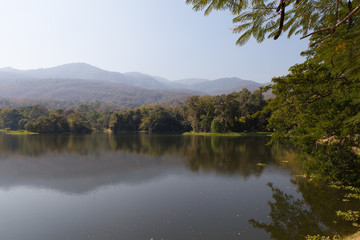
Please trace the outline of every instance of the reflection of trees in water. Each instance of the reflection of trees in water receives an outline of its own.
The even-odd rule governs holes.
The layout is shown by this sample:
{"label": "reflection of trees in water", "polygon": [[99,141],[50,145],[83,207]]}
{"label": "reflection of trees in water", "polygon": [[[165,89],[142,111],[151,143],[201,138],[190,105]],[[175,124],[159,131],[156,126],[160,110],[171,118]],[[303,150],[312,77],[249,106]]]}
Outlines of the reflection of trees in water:
{"label": "reflection of trees in water", "polygon": [[346,211],[350,209],[355,210],[360,209],[360,200],[353,199],[347,203],[343,201],[344,197],[347,192],[345,190],[337,189],[329,187],[326,183],[314,181],[309,182],[307,179],[301,178],[297,178],[294,183],[298,186],[299,191],[301,192],[305,202],[310,208],[312,212],[318,216],[324,224],[330,228],[335,230],[338,234],[342,235],[346,235],[351,234],[359,230],[350,223],[342,220],[336,216],[336,210]]}
{"label": "reflection of trees in water", "polygon": [[256,165],[259,162],[263,162],[268,163],[271,159],[269,150],[265,145],[268,139],[266,138],[243,138],[205,137],[195,137],[192,144],[187,148],[187,163],[190,169],[194,171],[211,171],[215,170],[217,173],[226,174],[239,174],[244,177],[246,177],[252,174],[258,175],[262,172],[263,168]]}
{"label": "reflection of trees in water", "polygon": [[269,137],[217,137],[166,135],[138,134],[130,134],[112,135],[102,134],[80,135],[10,135],[0,134],[0,154],[18,154],[26,156],[37,157],[50,153],[72,153],[83,156],[90,155],[97,157],[95,158],[109,157],[112,152],[125,152],[142,155],[148,157],[163,157],[165,163],[168,155],[186,161],[186,166],[193,171],[200,171],[209,172],[214,171],[221,174],[236,174],[246,177],[253,175],[259,176],[264,168],[256,165],[258,162],[267,163],[275,162],[281,165],[283,160],[296,159],[292,148],[277,146],[270,148],[264,145],[269,141]]}
{"label": "reflection of trees in water", "polygon": [[112,150],[140,154],[145,156],[154,157],[158,157],[172,155],[179,155],[186,147],[188,143],[180,136],[172,135],[174,136],[163,135],[141,134],[127,134],[123,135],[110,135],[109,140],[110,146]]}
{"label": "reflection of trees in water", "polygon": [[296,148],[290,143],[285,143],[281,144],[277,143],[275,143],[271,145],[271,155],[273,160],[277,165],[287,169],[288,170],[293,174],[303,174],[304,166],[305,161],[304,161],[302,156],[299,154],[299,150]]}
{"label": "reflection of trees in water", "polygon": [[0,134],[0,153],[4,155],[5,154],[18,154],[27,156],[38,157],[48,153],[57,153],[68,152],[75,153],[81,155],[86,155],[105,147],[108,143],[107,139],[105,135],[36,135],[12,135]]}
{"label": "reflection of trees in water", "polygon": [[283,150],[279,150],[271,152],[269,147],[264,146],[270,138],[264,137],[216,137],[167,135],[135,134],[110,135],[102,134],[80,135],[29,135],[17,136],[0,134],[0,154],[18,154],[27,156],[36,157],[49,153],[60,153],[64,152],[77,154],[82,156],[91,155],[98,158],[111,156],[111,152],[125,152],[139,154],[148,157],[161,157],[174,156],[185,160],[187,167],[193,171],[202,171],[209,172],[214,171],[221,174],[238,174],[244,177],[254,174],[258,176],[263,171],[263,167],[255,165],[260,162],[265,163],[269,163],[274,160],[274,156],[280,159],[284,154]]}
{"label": "reflection of trees in water", "polygon": [[298,178],[292,181],[298,186],[298,191],[302,193],[303,200],[297,199],[293,196],[284,192],[278,188],[274,187],[270,182],[268,185],[272,191],[273,202],[269,202],[271,223],[267,224],[253,219],[249,220],[253,227],[262,229],[271,234],[272,239],[280,240],[295,239],[299,239],[303,240],[306,235],[330,235],[339,234],[343,236],[351,234],[358,230],[347,222],[340,220],[336,215],[336,210],[360,209],[360,201],[354,200],[347,202],[343,202],[344,195],[344,191],[332,188],[325,183],[312,181],[311,183],[306,179],[302,178]]}
{"label": "reflection of trees in water", "polygon": [[138,134],[140,135],[116,136],[110,136],[110,143],[111,149],[119,151],[134,152],[142,155],[151,156],[170,156],[174,155],[186,159],[187,165],[192,171],[215,171],[222,174],[239,174],[246,177],[252,174],[260,174],[263,168],[255,165],[259,162],[271,162],[270,151],[265,145],[268,139],[259,137],[241,138],[208,137],[198,136],[172,136],[160,135]]}
{"label": "reflection of trees in water", "polygon": [[221,174],[238,174],[244,177],[254,174],[261,175],[263,168],[256,165],[259,162],[269,163],[272,159],[270,150],[265,145],[268,140],[266,137],[248,137],[244,138],[228,137],[177,136],[142,134],[127,134],[117,135],[93,134],[91,135],[40,135],[22,136],[0,135],[0,154],[18,154],[27,156],[36,157],[49,153],[63,153],[61,152],[73,153],[84,156],[89,155],[100,157],[106,157],[113,152],[125,152],[139,154],[148,157],[162,157],[173,156],[186,161],[186,166],[193,171],[203,171],[207,172],[214,171]]}
{"label": "reflection of trees in water", "polygon": [[[132,134],[119,136],[102,134],[82,135],[50,135],[18,136],[4,135],[0,134],[0,152],[1,160],[21,160],[29,158],[40,161],[15,161],[8,165],[9,169],[3,168],[4,173],[12,173],[21,175],[42,176],[54,178],[103,175],[112,174],[119,175],[133,171],[159,166],[165,166],[182,165],[184,160],[187,167],[193,171],[215,172],[224,175],[237,175],[245,178],[252,175],[260,175],[264,168],[255,165],[259,162],[277,164],[289,169],[296,168],[296,151],[290,147],[274,146],[270,148],[265,145],[269,138],[264,137],[229,138],[221,137],[185,136],[175,136],[140,134],[136,135]],[[299,200],[270,185],[273,192],[274,202],[269,203],[271,210],[270,217],[274,219],[272,224],[265,224],[254,220],[250,221],[255,227],[262,228],[273,235],[275,239],[301,239],[301,235],[312,234],[319,234],[328,228],[333,229],[341,234],[347,234],[357,230],[348,223],[340,221],[335,215],[336,210],[360,209],[360,201],[342,202],[345,193],[336,189],[330,188],[320,183],[310,182],[302,178],[298,178],[292,183],[296,184],[304,200]],[[40,158],[41,156],[50,153],[56,153],[51,157]],[[26,157],[11,158],[12,154],[22,155]],[[323,223],[325,227],[319,226],[319,221]],[[291,231],[292,235],[284,234]],[[98,158],[103,161],[93,161]],[[74,155],[69,158],[68,153]],[[79,154],[83,157],[75,157]]]}
{"label": "reflection of trees in water", "polygon": [[253,226],[253,227],[262,229],[271,234],[271,238],[278,240],[299,239],[303,240],[307,234],[312,235],[318,234],[327,235],[331,234],[327,227],[327,226],[321,224],[318,216],[312,211],[307,208],[304,200],[297,199],[292,195],[284,193],[283,191],[269,183],[268,185],[271,189],[273,193],[273,202],[268,202],[270,209],[270,213],[271,223],[267,224],[253,219],[248,220]]}

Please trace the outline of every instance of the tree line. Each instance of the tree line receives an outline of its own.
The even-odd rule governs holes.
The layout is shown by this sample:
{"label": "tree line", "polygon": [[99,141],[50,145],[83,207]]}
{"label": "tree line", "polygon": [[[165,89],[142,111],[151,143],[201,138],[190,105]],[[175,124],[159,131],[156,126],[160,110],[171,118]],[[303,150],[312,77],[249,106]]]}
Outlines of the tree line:
{"label": "tree line", "polygon": [[360,2],[356,0],[309,0],[303,1],[295,0],[245,1],[223,0],[186,0],[186,3],[192,5],[195,11],[204,11],[205,16],[215,10],[226,10],[233,14],[234,32],[241,34],[236,44],[243,45],[252,37],[259,42],[264,41],[265,37],[277,39],[287,32],[288,37],[299,34],[302,39],[309,39],[309,48],[300,54],[306,57],[306,62],[291,67],[288,75],[271,79],[273,83],[270,87],[275,96],[264,109],[263,113],[270,112],[269,127],[274,129],[273,141],[289,140],[294,142],[309,160],[308,174],[319,176],[324,179],[338,183],[360,186],[360,43]]}
{"label": "tree line", "polygon": [[174,106],[158,105],[146,105],[136,108],[115,111],[111,109],[102,108],[99,103],[91,104],[80,104],[79,106],[67,109],[63,108],[52,110],[42,105],[37,105],[15,108],[8,108],[0,110],[0,128],[14,130],[25,130],[40,133],[90,133],[91,131],[109,129],[114,133],[125,132],[143,131],[154,132],[177,132],[179,133],[188,131],[201,132],[255,131],[265,131],[267,123],[266,119],[267,115],[260,112],[267,104],[259,90],[252,93],[246,89],[241,91],[217,96],[193,96],[187,99],[183,105]]}

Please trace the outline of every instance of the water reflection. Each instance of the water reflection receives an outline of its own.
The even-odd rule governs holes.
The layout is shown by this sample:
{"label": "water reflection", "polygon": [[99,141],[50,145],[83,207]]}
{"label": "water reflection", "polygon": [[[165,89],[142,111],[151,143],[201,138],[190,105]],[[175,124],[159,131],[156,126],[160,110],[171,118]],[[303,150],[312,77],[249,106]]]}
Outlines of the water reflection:
{"label": "water reflection", "polygon": [[[260,176],[264,168],[255,165],[259,162],[268,163],[274,162],[270,149],[264,146],[268,139],[259,137],[245,138],[221,138],[217,137],[211,138],[183,136],[150,135],[146,134],[113,136],[114,135],[96,134],[87,136],[81,135],[44,135],[14,136],[1,134],[0,139],[0,186],[7,187],[19,185],[42,185],[72,193],[82,193],[93,190],[104,185],[120,182],[126,182],[133,183],[147,181],[152,178],[178,171],[183,170],[184,166],[192,171],[213,172],[225,175],[241,176],[246,179],[250,176]],[[60,179],[77,181],[77,184],[65,184],[61,186]],[[56,185],[52,180],[57,180]]]}
{"label": "water reflection", "polygon": [[268,204],[270,208],[270,212],[269,216],[271,219],[271,223],[263,223],[262,221],[258,221],[254,219],[248,221],[256,228],[262,229],[271,234],[271,239],[282,240],[289,240],[287,239],[304,240],[306,235],[315,235],[319,234],[324,235],[334,234],[326,226],[322,224],[318,216],[307,208],[305,201],[301,199],[296,199],[292,194],[287,194],[283,191],[269,183],[268,185],[273,193],[272,195],[273,201],[269,201]]}
{"label": "water reflection", "polygon": [[[349,224],[338,221],[335,215],[335,210],[360,209],[360,201],[342,202],[343,192],[293,176],[303,167],[296,157],[296,150],[290,146],[264,146],[269,139],[265,137],[232,138],[154,135],[143,134],[118,136],[101,134],[84,135],[47,135],[13,136],[0,134],[0,197],[2,201],[0,212],[5,216],[12,215],[10,219],[0,218],[0,232],[8,239],[89,239],[141,239],[275,239],[302,239],[305,234],[350,233],[354,231]],[[20,222],[31,222],[26,225],[27,232],[18,231],[16,227]],[[265,167],[256,166],[259,162],[269,164]],[[49,219],[57,223],[52,225]],[[47,226],[45,231],[41,225]]]}

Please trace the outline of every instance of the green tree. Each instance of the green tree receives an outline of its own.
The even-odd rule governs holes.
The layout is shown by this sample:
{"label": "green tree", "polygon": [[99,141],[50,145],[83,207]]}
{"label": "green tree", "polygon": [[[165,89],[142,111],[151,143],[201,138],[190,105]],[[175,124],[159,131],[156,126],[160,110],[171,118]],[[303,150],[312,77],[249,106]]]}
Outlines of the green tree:
{"label": "green tree", "polygon": [[113,132],[130,131],[138,131],[140,122],[138,120],[135,116],[135,112],[132,110],[122,110],[124,111],[113,113],[111,116],[109,123],[109,127]]}
{"label": "green tree", "polygon": [[219,120],[216,118],[215,117],[211,123],[211,132],[214,133],[218,133],[222,132],[222,127]]}
{"label": "green tree", "polygon": [[25,126],[26,130],[39,133],[62,133],[69,132],[70,130],[69,124],[67,120],[64,115],[55,113],[51,113],[49,117],[41,116],[28,122],[27,122]]}
{"label": "green tree", "polygon": [[360,172],[355,169],[360,169],[359,151],[360,97],[359,83],[360,73],[360,0],[286,0],[257,1],[235,0],[187,0],[186,3],[193,5],[195,10],[204,10],[206,15],[215,10],[228,10],[234,14],[233,23],[238,24],[234,29],[234,33],[242,33],[236,44],[243,45],[252,36],[260,43],[267,37],[277,38],[287,30],[289,37],[295,34],[300,34],[302,39],[309,38],[309,49],[303,53],[307,58],[305,63],[292,67],[288,76],[273,79],[272,91],[276,96],[267,109],[271,112],[270,125],[275,131],[274,140],[284,136],[294,141],[306,152],[314,157],[316,164],[312,167],[328,178],[350,184],[360,185]]}
{"label": "green tree", "polygon": [[323,61],[325,65],[333,66],[336,73],[343,73],[355,75],[360,78],[360,47],[358,43],[360,42],[360,29],[359,20],[360,0],[276,0],[266,1],[262,0],[258,1],[240,0],[186,0],[186,4],[192,4],[194,10],[199,11],[204,10],[205,16],[214,10],[229,10],[234,16],[233,21],[236,25],[233,30],[234,33],[242,33],[236,43],[241,46],[248,41],[252,35],[258,42],[262,42],[266,37],[277,39],[283,32],[288,31],[288,38],[294,34],[301,34],[303,39],[310,37],[310,43],[311,51],[306,53],[316,57],[311,58],[318,63]]}
{"label": "green tree", "polygon": [[19,129],[19,121],[20,121],[22,117],[19,111],[15,109],[3,109],[0,113],[0,127],[3,128],[10,128],[11,130],[15,130]]}
{"label": "green tree", "polygon": [[41,105],[33,105],[35,106],[31,106],[30,109],[29,115],[29,119],[35,119],[41,116],[45,116],[45,117],[49,116],[49,111],[45,106]]}
{"label": "green tree", "polygon": [[200,109],[201,111],[200,101],[200,97],[198,96],[192,96],[185,101],[185,102],[188,119],[191,124],[192,129],[196,132],[200,131],[200,120],[201,114]]}
{"label": "green tree", "polygon": [[315,65],[311,63],[303,63],[305,64],[296,65],[290,69],[291,73],[283,77],[278,77],[273,79],[274,84],[272,90],[276,97],[270,101],[265,110],[271,111],[272,115],[269,119],[270,126],[275,130],[274,139],[288,138],[293,141],[307,153],[311,154],[315,160],[312,169],[317,171],[327,178],[333,180],[339,180],[348,184],[360,184],[360,172],[356,170],[360,168],[360,158],[356,153],[360,144],[359,134],[360,130],[360,100],[359,102],[360,85],[358,82],[348,78],[344,75],[334,75],[329,68],[323,65]]}
{"label": "green tree", "polygon": [[159,106],[150,106],[142,109],[143,115],[140,126],[140,129],[151,132],[179,132],[183,131],[183,127],[181,123],[181,119],[177,119],[173,112],[171,108],[166,108]]}
{"label": "green tree", "polygon": [[86,119],[84,119],[82,115],[78,113],[72,113],[67,117],[69,124],[70,128],[70,132],[80,134],[93,132],[90,124]]}

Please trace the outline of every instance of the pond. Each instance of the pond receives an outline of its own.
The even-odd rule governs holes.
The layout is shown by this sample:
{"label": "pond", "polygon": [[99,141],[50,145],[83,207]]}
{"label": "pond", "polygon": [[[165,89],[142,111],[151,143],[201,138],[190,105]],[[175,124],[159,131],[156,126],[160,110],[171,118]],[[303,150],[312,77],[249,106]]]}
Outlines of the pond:
{"label": "pond", "polygon": [[269,137],[218,137],[133,134],[115,136],[103,134],[81,135],[32,135],[16,136],[0,134],[0,231],[2,240],[81,239],[163,240],[206,239],[263,239],[303,239],[308,234],[350,234],[357,230],[350,223],[341,221],[336,215],[336,210],[360,209],[360,200],[343,201],[344,192],[314,181],[309,181],[300,176],[302,164],[298,159],[296,150],[290,146],[266,146]]}

